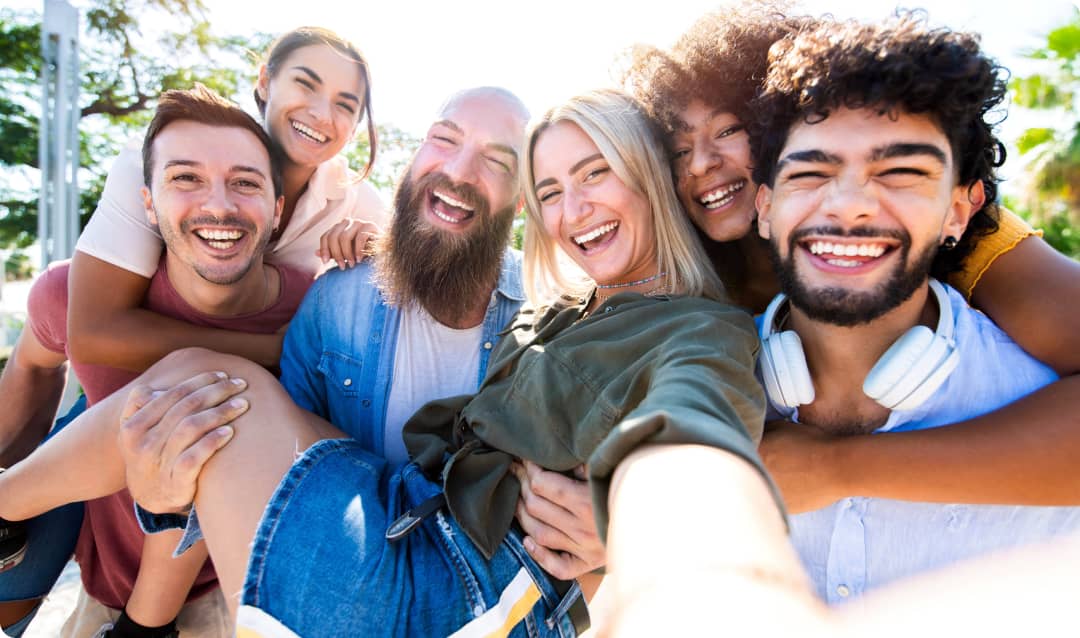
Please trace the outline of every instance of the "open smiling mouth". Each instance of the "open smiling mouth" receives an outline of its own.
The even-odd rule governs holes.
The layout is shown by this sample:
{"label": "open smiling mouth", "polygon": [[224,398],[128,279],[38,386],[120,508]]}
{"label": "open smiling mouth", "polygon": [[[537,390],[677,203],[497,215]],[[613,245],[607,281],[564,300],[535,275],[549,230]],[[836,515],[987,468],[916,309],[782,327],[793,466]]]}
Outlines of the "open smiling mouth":
{"label": "open smiling mouth", "polygon": [[843,268],[855,268],[874,261],[893,251],[896,247],[885,242],[866,241],[854,243],[846,243],[832,242],[825,240],[808,240],[800,243],[803,248],[832,266]]}
{"label": "open smiling mouth", "polygon": [[441,220],[449,224],[461,224],[471,219],[475,214],[475,208],[464,202],[438,190],[433,190],[430,199],[430,208],[434,215]]}
{"label": "open smiling mouth", "polygon": [[577,236],[571,236],[571,239],[583,252],[587,254],[611,242],[614,238],[617,232],[619,225],[619,221],[612,221],[596,227],[589,231]]}
{"label": "open smiling mouth", "polygon": [[199,229],[194,231],[195,235],[204,241],[207,245],[216,250],[228,250],[234,247],[246,234],[244,231],[229,229],[231,230],[217,229]]}
{"label": "open smiling mouth", "polygon": [[746,179],[741,179],[710,191],[706,193],[699,198],[699,202],[707,209],[716,209],[724,207],[733,202],[738,193],[744,189],[748,182]]}
{"label": "open smiling mouth", "polygon": [[293,129],[303,137],[318,144],[326,143],[329,139],[329,137],[302,123],[295,120],[290,120],[290,124]]}

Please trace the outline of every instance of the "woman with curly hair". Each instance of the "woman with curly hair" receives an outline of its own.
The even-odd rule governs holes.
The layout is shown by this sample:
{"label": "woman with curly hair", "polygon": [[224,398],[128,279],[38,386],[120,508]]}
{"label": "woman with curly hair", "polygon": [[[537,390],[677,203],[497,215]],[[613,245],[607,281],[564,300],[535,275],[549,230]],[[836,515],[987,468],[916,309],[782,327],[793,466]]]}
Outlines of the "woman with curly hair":
{"label": "woman with curly hair", "polygon": [[[778,427],[767,432],[760,450],[793,512],[811,510],[851,494],[937,502],[1037,504],[1075,504],[1080,493],[1080,475],[1073,460],[1080,454],[1080,378],[1080,328],[1075,300],[1080,298],[1080,265],[1053,250],[1023,221],[994,202],[997,180],[993,171],[1004,159],[1004,150],[988,124],[975,137],[954,135],[982,177],[987,202],[967,233],[935,263],[934,274],[956,287],[1029,352],[1056,370],[1064,378],[1000,410],[939,431],[834,437],[803,427]],[[736,303],[760,313],[780,289],[766,246],[756,230],[755,195],[766,161],[751,162],[751,139],[756,97],[768,70],[770,46],[784,37],[814,25],[820,19],[786,16],[774,5],[759,3],[701,17],[669,51],[644,46],[636,48],[626,82],[666,131],[673,175],[682,204],[697,227],[717,271]],[[976,51],[983,67],[981,80],[995,85],[979,119],[1001,104],[1005,91],[1002,68]],[[968,89],[966,83],[948,75],[927,82],[940,82],[936,100]],[[930,86],[915,72],[908,87],[893,87],[897,95],[916,98]],[[919,63],[948,68],[949,60],[935,59],[942,51],[923,51]],[[763,140],[786,132],[763,130],[753,134]],[[1000,481],[1001,467],[1011,467],[1010,481]],[[791,70],[790,77],[821,69]]]}

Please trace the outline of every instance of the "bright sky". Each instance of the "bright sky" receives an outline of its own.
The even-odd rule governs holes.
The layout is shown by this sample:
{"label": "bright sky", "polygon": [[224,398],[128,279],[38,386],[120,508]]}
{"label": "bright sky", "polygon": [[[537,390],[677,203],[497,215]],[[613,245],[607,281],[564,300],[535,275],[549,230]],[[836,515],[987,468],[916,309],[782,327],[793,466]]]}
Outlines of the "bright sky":
{"label": "bright sky", "polygon": [[[304,23],[329,27],[356,43],[367,55],[374,71],[373,99],[377,121],[387,121],[412,132],[422,133],[442,98],[459,88],[490,83],[505,86],[521,96],[535,113],[578,91],[612,82],[610,70],[617,53],[638,41],[668,46],[698,15],[724,5],[716,0],[662,0],[651,2],[636,0],[463,0],[456,2],[306,0],[290,9],[253,13],[248,2],[209,0],[212,20],[224,32],[240,32],[249,27],[276,34]],[[993,0],[956,0],[934,2],[929,14],[932,22],[982,32],[986,49],[1009,66],[1017,68],[1019,50],[1039,45],[1041,35],[1068,18],[1073,4],[1068,0],[1026,0],[1006,3]],[[893,0],[811,0],[800,5],[809,13],[876,19],[889,15],[898,4]]]}
{"label": "bright sky", "polygon": [[[377,1],[306,0],[295,9],[252,13],[248,2],[209,0],[212,21],[225,34],[252,28],[276,34],[305,23],[329,27],[358,45],[368,58],[373,70],[373,102],[377,122],[388,122],[421,136],[443,98],[460,88],[490,83],[514,90],[536,114],[579,91],[613,83],[611,72],[617,54],[638,41],[667,47],[701,14],[736,0],[487,0],[431,1],[401,0]],[[1068,19],[1075,4],[1069,0],[1024,0],[1006,3],[999,0],[956,0],[906,4],[891,0],[803,0],[797,7],[808,13],[872,19],[887,17],[899,6],[928,8],[930,22],[981,32],[985,48],[1016,74],[1026,74],[1035,70],[1020,52],[1041,45],[1047,32]],[[1030,116],[1014,116],[1004,123],[1001,136],[1009,142],[1034,123]],[[1014,152],[1002,173],[1007,182],[1021,171]]]}
{"label": "bright sky", "polygon": [[[356,43],[367,55],[374,71],[373,94],[376,121],[390,123],[420,136],[443,98],[459,88],[487,84],[503,85],[522,97],[535,114],[577,91],[612,83],[611,68],[618,53],[637,41],[667,46],[699,15],[733,0],[537,0],[461,0],[457,2],[404,0],[305,0],[295,3],[265,3],[274,9],[253,12],[254,3],[231,0],[207,0],[214,29],[220,34],[241,34],[256,30],[276,34],[304,24],[327,26]],[[1045,33],[1071,16],[1073,0],[1024,0],[1006,3],[995,0],[955,0],[934,2],[928,13],[933,23],[982,32],[985,47],[1015,73],[1026,74],[1034,68],[1019,53],[1041,44]],[[830,12],[839,17],[883,18],[898,6],[895,0],[804,0],[797,8],[812,14]],[[1033,121],[1028,117],[1013,117],[1003,127],[1003,137],[1009,141]],[[41,6],[40,1],[14,0],[16,6]]]}

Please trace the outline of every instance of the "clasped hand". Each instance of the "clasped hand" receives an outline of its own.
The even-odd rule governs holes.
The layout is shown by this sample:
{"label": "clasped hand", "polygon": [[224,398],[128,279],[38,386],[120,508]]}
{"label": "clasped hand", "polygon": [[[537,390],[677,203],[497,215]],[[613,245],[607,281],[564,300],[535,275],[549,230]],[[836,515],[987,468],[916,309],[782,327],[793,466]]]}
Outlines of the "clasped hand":
{"label": "clasped hand", "polygon": [[143,385],[132,388],[123,409],[118,441],[125,462],[127,486],[135,501],[146,510],[155,513],[172,513],[186,511],[194,501],[198,477],[207,461],[231,439],[234,433],[229,423],[245,412],[249,407],[246,399],[235,396],[247,387],[243,379],[231,379],[222,372],[206,372],[170,388],[158,389]]}
{"label": "clasped hand", "polygon": [[575,469],[575,479],[556,472],[547,471],[532,462],[524,461],[511,466],[521,485],[521,494],[515,516],[527,536],[523,541],[526,549],[537,563],[556,578],[567,580],[577,578],[604,565],[606,558],[605,548],[598,536],[588,482],[584,482],[585,474],[584,465]]}

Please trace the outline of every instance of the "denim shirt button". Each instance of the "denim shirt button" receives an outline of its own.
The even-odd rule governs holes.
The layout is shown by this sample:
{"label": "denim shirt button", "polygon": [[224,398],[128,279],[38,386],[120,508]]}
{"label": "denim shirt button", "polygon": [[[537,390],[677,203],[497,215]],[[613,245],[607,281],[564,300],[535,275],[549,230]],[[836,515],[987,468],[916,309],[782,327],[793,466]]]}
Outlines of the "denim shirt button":
{"label": "denim shirt button", "polygon": [[349,387],[353,384],[351,378],[346,378],[343,382],[344,387]]}
{"label": "denim shirt button", "polygon": [[370,406],[371,402],[367,399],[363,399],[360,404],[365,408]]}
{"label": "denim shirt button", "polygon": [[851,592],[848,586],[841,584],[836,589],[837,594],[842,597],[845,598],[849,596]]}
{"label": "denim shirt button", "polygon": [[483,344],[483,348],[486,350],[491,350],[493,346],[492,341],[488,341]]}

